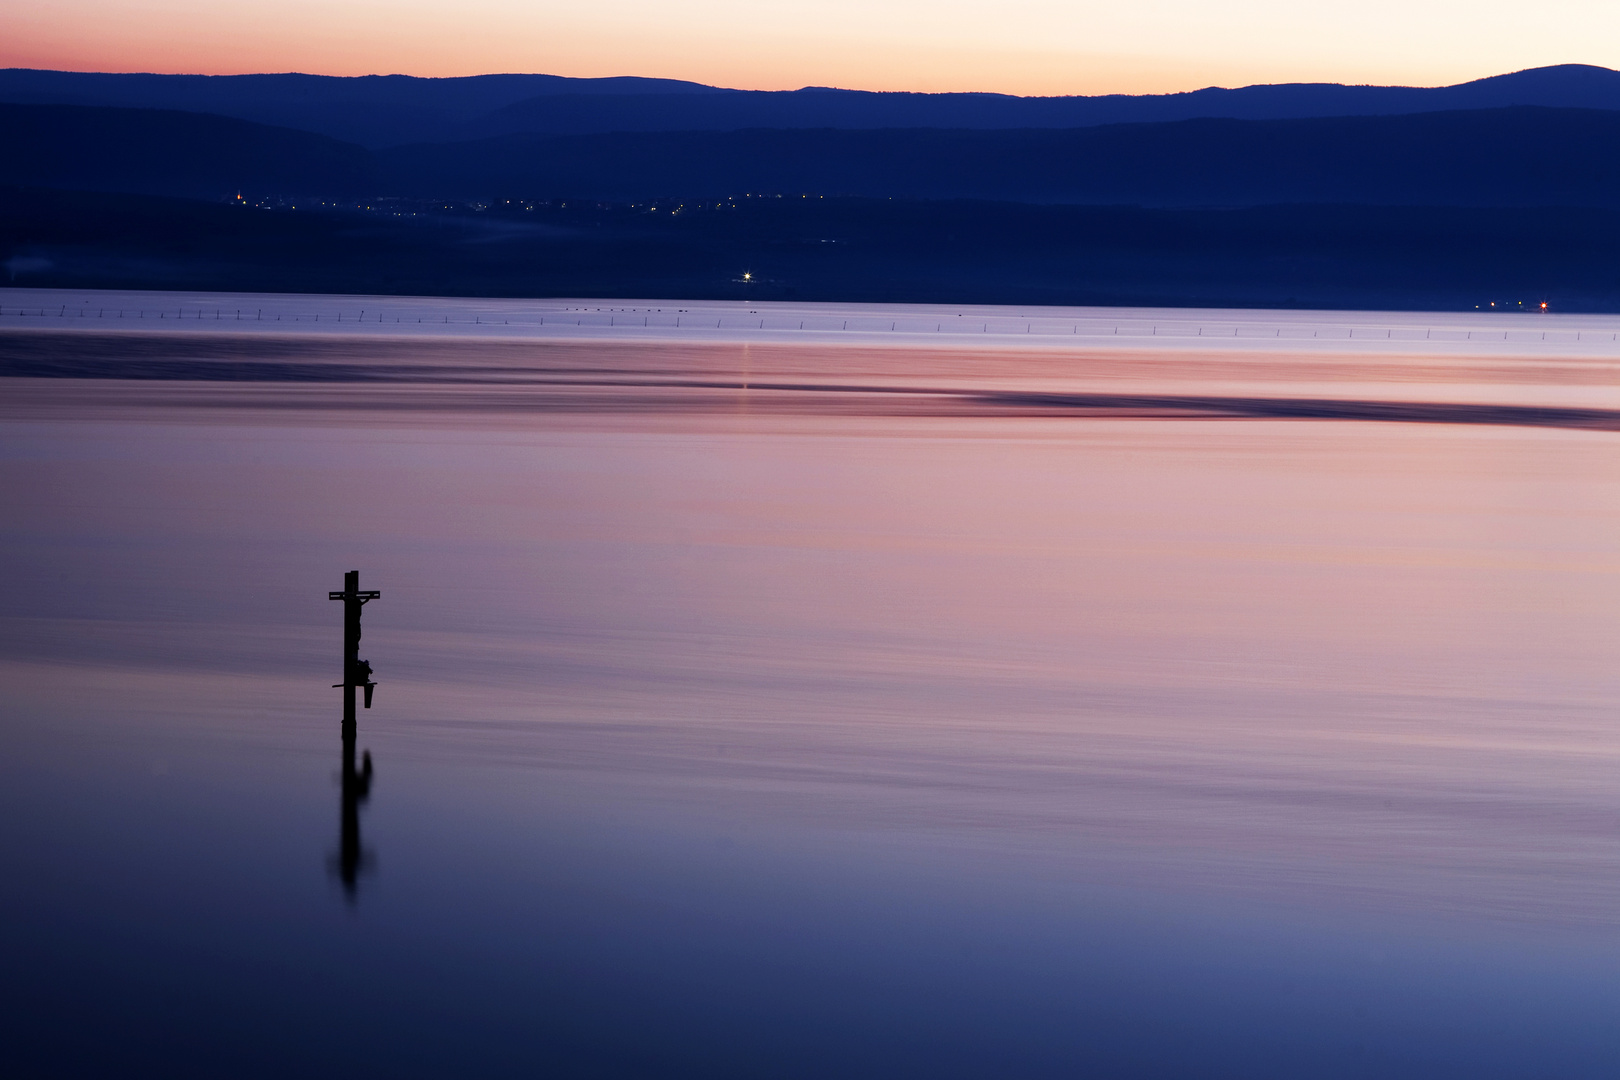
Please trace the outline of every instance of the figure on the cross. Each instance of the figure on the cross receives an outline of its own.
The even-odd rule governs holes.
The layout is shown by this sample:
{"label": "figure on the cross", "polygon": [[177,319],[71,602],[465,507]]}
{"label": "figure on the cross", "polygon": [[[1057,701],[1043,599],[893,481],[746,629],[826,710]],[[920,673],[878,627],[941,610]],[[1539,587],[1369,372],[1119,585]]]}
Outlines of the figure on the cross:
{"label": "figure on the cross", "polygon": [[362,592],[359,588],[359,571],[349,571],[344,576],[344,590],[329,592],[329,599],[344,601],[344,681],[333,685],[344,689],[343,735],[345,739],[353,739],[355,719],[355,688],[363,688],[365,708],[369,709],[376,684],[372,678],[373,671],[369,663],[358,658],[358,647],[362,636],[361,613],[365,603],[380,598],[380,592],[373,590]]}

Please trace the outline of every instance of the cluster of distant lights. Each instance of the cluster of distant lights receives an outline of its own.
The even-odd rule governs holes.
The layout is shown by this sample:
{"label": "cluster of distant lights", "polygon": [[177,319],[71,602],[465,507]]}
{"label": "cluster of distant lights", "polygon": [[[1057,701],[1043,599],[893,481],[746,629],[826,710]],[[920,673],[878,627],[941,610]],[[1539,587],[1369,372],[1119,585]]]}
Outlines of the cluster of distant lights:
{"label": "cluster of distant lights", "polygon": [[419,217],[431,212],[463,210],[483,211],[491,208],[489,203],[474,201],[458,203],[441,200],[416,200],[392,197],[377,197],[367,200],[333,200],[314,198],[305,199],[286,196],[267,196],[250,199],[239,192],[230,202],[231,205],[256,209],[282,209],[295,210],[302,206],[307,209],[346,210],[388,214],[397,217]]}
{"label": "cluster of distant lights", "polygon": [[[436,200],[416,204],[420,209],[404,211],[397,208],[411,200],[380,198],[365,202],[341,202],[311,199],[305,202],[322,208],[363,210],[371,212],[391,212],[394,216],[415,217],[432,210],[452,211],[458,209],[469,209],[479,213],[488,210],[492,204],[477,201],[458,204]],[[679,203],[667,211],[674,217],[692,208],[706,210],[736,209],[736,195],[712,203]],[[268,198],[249,201],[239,192],[234,200],[237,205],[268,209],[278,208],[297,209],[297,203],[285,198]],[[561,209],[568,208],[568,202],[538,203],[533,200],[500,200],[503,207],[518,207],[527,212],[535,211],[537,205],[554,205]],[[629,209],[661,214],[668,203],[628,203]],[[1475,310],[1510,310],[1508,305],[1492,301],[1475,305]],[[744,193],[740,198],[783,199],[783,195]],[[1532,304],[1531,311],[1549,312],[1549,303]],[[596,202],[586,204],[600,210],[612,209],[612,204]],[[752,283],[752,272],[744,272],[740,280],[744,283]],[[1525,309],[1525,302],[1519,301],[1510,309]],[[801,200],[812,198],[810,194],[800,194]],[[825,195],[815,195],[816,199],[824,199]]]}
{"label": "cluster of distant lights", "polygon": [[[568,209],[571,201],[578,208],[608,211],[621,207],[634,211],[678,216],[691,210],[736,210],[740,200],[781,200],[792,196],[750,192],[713,201],[677,202],[673,206],[664,201],[642,203],[616,204],[592,200],[544,200],[504,199],[493,202],[471,201],[422,200],[397,197],[377,197],[361,200],[335,200],[281,196],[264,196],[250,199],[239,192],[230,204],[248,208],[297,210],[301,205],[307,209],[343,210],[385,214],[396,217],[418,217],[433,213],[463,211],[484,212],[497,207],[532,212],[539,208]],[[826,199],[825,195],[805,193],[798,196],[801,200]]]}

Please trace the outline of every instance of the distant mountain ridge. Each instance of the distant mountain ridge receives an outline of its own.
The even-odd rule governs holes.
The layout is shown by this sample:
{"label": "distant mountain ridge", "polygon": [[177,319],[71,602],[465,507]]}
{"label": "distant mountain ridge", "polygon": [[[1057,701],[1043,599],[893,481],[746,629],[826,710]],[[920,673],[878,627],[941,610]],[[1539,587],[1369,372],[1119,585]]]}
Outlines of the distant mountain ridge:
{"label": "distant mountain ridge", "polygon": [[784,92],[728,92],[698,96],[630,93],[586,98],[566,93],[547,94],[507,105],[467,125],[464,135],[539,134],[720,130],[755,128],[834,128],[850,130],[889,128],[1069,128],[1210,118],[1267,120],[1401,114],[1526,106],[1620,110],[1620,71],[1582,65],[1565,65],[1488,78],[1448,87],[1420,88],[1310,84],[1259,85],[1234,89],[1210,88],[1176,94],[1133,96],[1018,97],[995,94],[931,94],[812,89]]}
{"label": "distant mountain ridge", "polygon": [[540,74],[502,74],[436,79],[400,75],[339,77],[293,73],[219,76],[64,72],[29,69],[0,69],[0,103],[47,104],[170,110],[214,114],[268,125],[295,128],[371,147],[451,137],[472,122],[503,107],[539,96],[564,94],[575,97],[627,94],[657,96],[736,93],[694,83],[637,77],[580,79]]}
{"label": "distant mountain ridge", "polygon": [[790,91],[744,91],[673,80],[636,78],[586,79],[519,74],[430,79],[398,75],[345,78],[296,74],[217,76],[85,73],[0,69],[0,102],[178,110],[213,114],[320,134],[376,149],[419,142],[446,142],[505,135],[585,135],[624,132],[731,131],[753,128],[870,130],[888,128],[990,129],[1063,128],[1215,118],[1266,120],[1392,115],[1529,106],[1620,111],[1620,72],[1589,65],[1572,64],[1532,69],[1438,88],[1293,84],[1204,89],[1166,95],[1027,97],[982,93],[887,93],[819,88]]}

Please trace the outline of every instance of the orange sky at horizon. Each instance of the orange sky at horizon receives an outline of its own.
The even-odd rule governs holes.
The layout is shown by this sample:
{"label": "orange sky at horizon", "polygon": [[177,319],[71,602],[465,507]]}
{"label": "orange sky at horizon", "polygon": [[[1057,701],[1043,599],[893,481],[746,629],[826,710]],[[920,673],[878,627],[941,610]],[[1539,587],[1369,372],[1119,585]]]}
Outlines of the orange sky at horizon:
{"label": "orange sky at horizon", "polygon": [[1058,4],[1055,0],[1003,0],[993,9],[982,3],[909,0],[796,0],[763,6],[734,0],[698,0],[677,12],[647,0],[605,0],[589,12],[499,0],[467,0],[453,10],[422,0],[290,0],[265,12],[192,0],[163,0],[136,8],[116,0],[12,0],[0,14],[0,67],[205,74],[293,71],[335,75],[390,74],[454,76],[501,72],[537,72],[584,77],[637,74],[749,89],[792,89],[813,84],[874,90],[985,91],[1034,95],[1166,92],[1270,82],[1326,82],[1441,85],[1553,63],[1588,63],[1620,68],[1620,4],[1548,0],[1531,21],[1497,0],[1464,8],[1455,0],[1365,0],[1351,10],[1304,10],[1287,0],[1236,0],[1216,8],[1189,0],[1144,0],[1129,8],[1097,3]]}

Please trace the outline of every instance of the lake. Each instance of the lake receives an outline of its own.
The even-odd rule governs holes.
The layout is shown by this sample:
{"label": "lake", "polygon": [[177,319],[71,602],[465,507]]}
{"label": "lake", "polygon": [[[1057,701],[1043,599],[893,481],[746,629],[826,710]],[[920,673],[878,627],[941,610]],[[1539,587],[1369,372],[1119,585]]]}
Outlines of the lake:
{"label": "lake", "polygon": [[[1620,1068],[1620,318],[1539,314],[1035,309],[48,292],[0,289],[0,596],[1,1069],[10,1076],[1589,1077]],[[370,785],[345,784],[339,756],[343,573],[382,595],[365,607],[363,647],[379,686],[357,722]]]}

